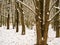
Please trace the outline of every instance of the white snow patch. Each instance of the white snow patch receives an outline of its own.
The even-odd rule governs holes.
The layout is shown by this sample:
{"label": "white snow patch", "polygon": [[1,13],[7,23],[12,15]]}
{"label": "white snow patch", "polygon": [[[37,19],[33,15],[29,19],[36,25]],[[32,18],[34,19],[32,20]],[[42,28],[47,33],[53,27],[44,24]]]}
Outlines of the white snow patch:
{"label": "white snow patch", "polygon": [[[25,35],[21,35],[22,28],[21,30],[21,27],[23,26],[19,26],[19,32],[16,32],[16,29],[12,29],[12,27],[11,25],[9,30],[5,29],[8,27],[3,26],[1,27],[0,28],[0,45],[32,45],[36,44],[36,38],[37,40],[36,33],[36,27],[34,25],[32,30],[27,28],[26,26],[26,34]],[[60,45],[60,38],[56,38],[56,33],[52,27],[53,26],[49,25],[48,38],[47,42],[48,44],[49,45]]]}
{"label": "white snow patch", "polygon": [[21,30],[22,32],[21,26],[19,26],[19,32],[16,32],[16,29],[12,29],[12,27],[11,25],[9,30],[7,30],[5,26],[1,26],[3,27],[0,27],[0,45],[32,45],[36,44],[36,30],[35,32],[34,27],[32,30],[27,28],[26,26],[26,34],[25,35],[21,35]]}

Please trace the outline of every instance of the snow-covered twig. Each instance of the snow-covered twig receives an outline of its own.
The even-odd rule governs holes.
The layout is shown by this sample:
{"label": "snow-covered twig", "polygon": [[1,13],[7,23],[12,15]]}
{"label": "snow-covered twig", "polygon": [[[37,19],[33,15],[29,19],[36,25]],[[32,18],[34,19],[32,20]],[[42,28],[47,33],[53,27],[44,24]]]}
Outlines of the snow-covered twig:
{"label": "snow-covered twig", "polygon": [[53,17],[52,17],[47,21],[49,21],[53,20],[55,16],[59,13],[60,13],[60,10],[56,12]]}
{"label": "snow-covered twig", "polygon": [[[36,16],[37,14],[31,7],[24,3],[19,0],[16,1],[22,4],[32,11]],[[41,20],[41,17],[40,18]]]}
{"label": "snow-covered twig", "polygon": [[18,12],[20,12],[20,11],[17,7]]}
{"label": "snow-covered twig", "polygon": [[60,7],[57,7],[55,6],[53,7],[60,10]]}
{"label": "snow-covered twig", "polygon": [[49,10],[51,11],[51,10],[57,1],[58,0],[54,1]]}
{"label": "snow-covered twig", "polygon": [[34,11],[33,10],[33,9],[26,4],[22,2],[19,0],[16,1],[22,4],[32,11],[36,16],[38,14]]}

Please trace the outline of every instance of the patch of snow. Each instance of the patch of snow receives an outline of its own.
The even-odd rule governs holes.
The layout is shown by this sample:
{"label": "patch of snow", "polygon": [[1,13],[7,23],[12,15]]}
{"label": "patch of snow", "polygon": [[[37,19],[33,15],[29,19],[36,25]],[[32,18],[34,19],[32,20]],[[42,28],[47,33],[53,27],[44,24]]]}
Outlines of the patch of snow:
{"label": "patch of snow", "polygon": [[56,38],[56,33],[52,27],[51,23],[49,26],[48,37],[47,44],[50,45],[60,45],[60,38]]}
{"label": "patch of snow", "polygon": [[[36,44],[36,38],[37,40],[36,33],[36,27],[34,25],[33,28],[32,30],[26,27],[26,34],[25,35],[21,35],[22,30],[22,26],[19,26],[19,32],[16,32],[16,29],[12,29],[12,25],[11,25],[9,30],[5,29],[8,28],[4,26],[0,27],[0,45],[32,45]],[[60,38],[56,38],[56,33],[52,27],[52,25],[49,25],[48,36],[47,44],[50,45],[60,45]],[[42,39],[43,39],[43,38],[42,37]]]}
{"label": "patch of snow", "polygon": [[9,30],[7,30],[5,26],[1,26],[3,27],[0,27],[0,45],[32,45],[36,44],[36,30],[35,32],[34,27],[32,30],[27,28],[26,26],[26,34],[25,35],[21,35],[21,30],[22,32],[21,26],[19,26],[19,32],[16,32],[16,29],[12,29],[12,27],[11,25]]}

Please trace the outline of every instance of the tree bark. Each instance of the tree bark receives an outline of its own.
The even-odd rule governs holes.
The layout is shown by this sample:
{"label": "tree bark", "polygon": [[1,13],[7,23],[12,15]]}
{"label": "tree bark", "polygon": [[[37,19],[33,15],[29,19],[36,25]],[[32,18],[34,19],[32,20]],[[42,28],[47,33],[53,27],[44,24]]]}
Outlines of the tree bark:
{"label": "tree bark", "polygon": [[50,0],[45,0],[46,4],[45,2],[45,21],[44,30],[44,34],[43,38],[45,38],[43,40],[44,44],[42,45],[47,45],[47,42],[48,32],[49,20],[48,22],[49,16],[49,4]]}
{"label": "tree bark", "polygon": [[[25,29],[24,20],[24,16],[22,8],[23,8],[23,6],[20,2],[20,7],[19,4],[17,1],[17,10],[18,8],[21,14],[21,19],[22,31],[22,35],[25,35]],[[23,0],[20,1],[23,2]]]}
{"label": "tree bark", "polygon": [[[22,35],[26,34],[25,33],[25,29],[24,20],[24,16],[22,8],[23,8],[22,3],[20,9],[21,14],[21,18],[22,30]],[[21,0],[22,2],[24,1],[22,0]]]}
{"label": "tree bark", "polygon": [[16,32],[18,32],[19,28],[18,23],[19,25],[19,13],[17,9],[18,9],[19,4],[20,3],[16,2],[17,1],[15,0],[16,3],[15,8],[16,8],[15,13],[16,11]]}
{"label": "tree bark", "polygon": [[19,22],[19,17],[18,10],[16,10],[17,17],[16,18],[16,26],[17,24],[16,28],[16,32],[18,32],[19,28],[18,29],[19,24],[18,26]]}
{"label": "tree bark", "polygon": [[10,15],[8,13],[7,22],[7,29],[9,29],[9,25]]}
{"label": "tree bark", "polygon": [[[10,8],[9,4],[10,6],[10,1],[8,0],[7,3],[7,13],[8,11],[7,20],[7,29],[9,29],[9,25],[10,26],[9,24],[10,20],[10,11],[9,13],[10,9]],[[3,21],[4,23],[4,19],[3,17]]]}
{"label": "tree bark", "polygon": [[1,10],[1,3],[0,5],[0,28],[2,25],[2,21]]}
{"label": "tree bark", "polygon": [[[37,0],[35,0],[34,5],[35,3],[35,11],[37,15],[35,15],[36,23],[36,27],[37,39],[37,44],[35,45],[43,45],[41,44],[42,42],[42,38],[41,27],[41,18],[40,20],[41,16],[41,13],[40,15],[41,11],[40,6],[41,6],[39,1]],[[40,17],[40,18],[39,19],[39,17]]]}
{"label": "tree bark", "polygon": [[[58,13],[55,18],[56,28],[56,37],[59,37],[59,13]],[[57,8],[59,4],[59,0],[57,0],[56,5]],[[56,12],[60,10],[56,9]]]}

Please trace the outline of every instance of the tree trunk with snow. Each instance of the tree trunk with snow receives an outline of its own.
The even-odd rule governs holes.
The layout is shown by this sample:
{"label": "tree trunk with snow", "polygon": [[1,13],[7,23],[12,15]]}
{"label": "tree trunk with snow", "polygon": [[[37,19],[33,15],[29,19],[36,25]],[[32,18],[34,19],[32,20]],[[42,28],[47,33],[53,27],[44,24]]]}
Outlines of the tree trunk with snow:
{"label": "tree trunk with snow", "polygon": [[49,16],[49,4],[50,0],[45,0],[45,23],[44,30],[44,34],[43,39],[44,37],[43,42],[44,44],[42,45],[47,45],[47,42],[48,32],[49,20],[48,22]]}
{"label": "tree trunk with snow", "polygon": [[38,0],[34,0],[35,8],[36,14],[38,15],[35,15],[36,23],[36,27],[37,39],[37,44],[35,45],[41,45],[42,39],[41,27],[41,16],[40,12],[41,14],[40,9],[40,2]]}

